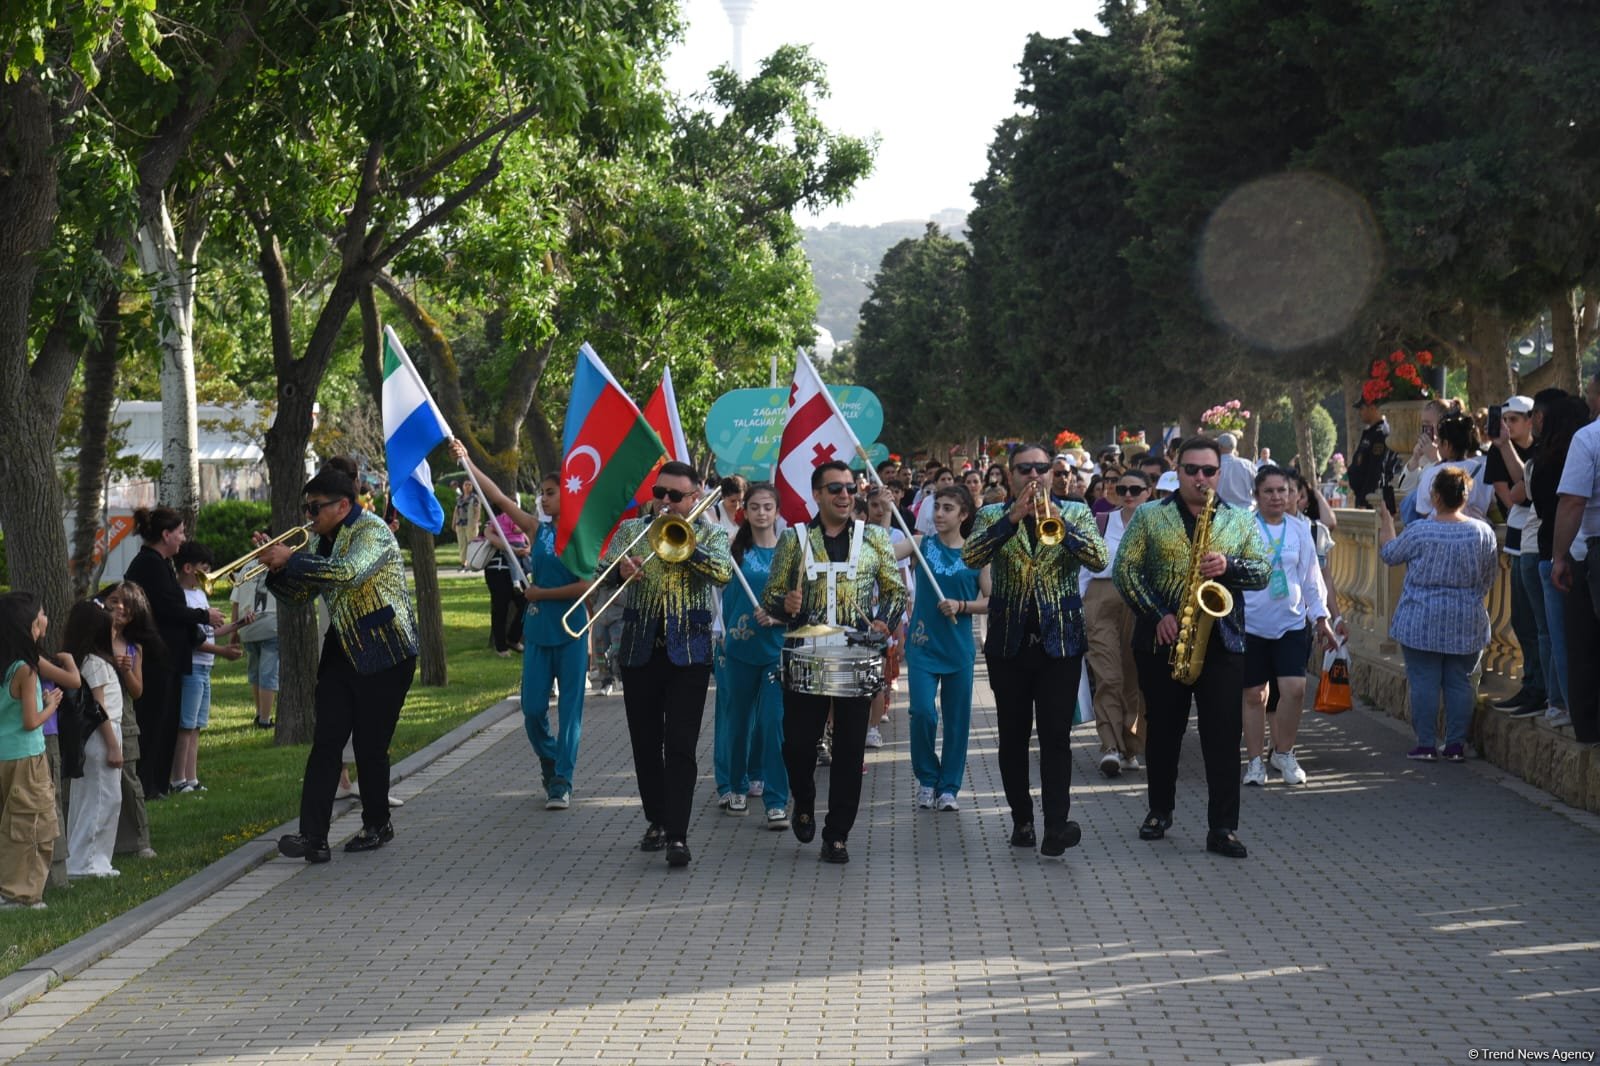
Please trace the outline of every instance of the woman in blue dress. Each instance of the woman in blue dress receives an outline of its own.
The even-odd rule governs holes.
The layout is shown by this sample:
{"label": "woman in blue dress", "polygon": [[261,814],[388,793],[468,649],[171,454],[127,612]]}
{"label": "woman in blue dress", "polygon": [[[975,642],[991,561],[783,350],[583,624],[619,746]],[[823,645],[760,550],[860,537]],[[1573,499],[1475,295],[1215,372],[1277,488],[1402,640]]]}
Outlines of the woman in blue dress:
{"label": "woman in blue dress", "polygon": [[[718,656],[714,759],[720,806],[730,815],[746,815],[749,797],[759,796],[764,803],[767,828],[780,831],[789,827],[787,775],[782,758],[782,694],[778,674],[785,627],[750,599],[740,582],[734,579],[723,589],[722,616],[725,628],[723,652]],[[743,518],[729,545],[733,561],[750,589],[760,592],[768,582],[777,539],[778,495],[773,485],[758,482],[745,493]]]}
{"label": "woman in blue dress", "polygon": [[[961,552],[977,508],[965,487],[957,485],[937,489],[933,501],[934,536],[918,536],[919,547],[945,598],[941,601],[920,564],[916,569],[916,594],[906,642],[905,659],[909,682],[910,746],[913,771],[918,781],[917,807],[957,812],[968,747],[975,662],[977,649],[971,616],[988,612],[989,569],[975,570],[964,563]],[[944,731],[943,749],[936,752],[936,732],[942,716]],[[909,542],[896,545],[897,557],[911,555]]]}

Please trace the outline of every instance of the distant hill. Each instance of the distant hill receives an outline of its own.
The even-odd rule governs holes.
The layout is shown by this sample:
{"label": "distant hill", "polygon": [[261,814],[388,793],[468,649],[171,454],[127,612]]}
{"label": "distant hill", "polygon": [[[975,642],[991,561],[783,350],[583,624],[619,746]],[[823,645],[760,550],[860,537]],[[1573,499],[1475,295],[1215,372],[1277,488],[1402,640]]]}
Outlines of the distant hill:
{"label": "distant hill", "polygon": [[[849,226],[837,224],[803,230],[803,243],[820,297],[818,323],[830,331],[838,343],[853,339],[861,306],[868,296],[868,282],[874,277],[887,250],[903,239],[921,237],[929,220],[906,219],[873,226]],[[948,234],[964,238],[965,213],[956,208],[938,212],[932,219]]]}

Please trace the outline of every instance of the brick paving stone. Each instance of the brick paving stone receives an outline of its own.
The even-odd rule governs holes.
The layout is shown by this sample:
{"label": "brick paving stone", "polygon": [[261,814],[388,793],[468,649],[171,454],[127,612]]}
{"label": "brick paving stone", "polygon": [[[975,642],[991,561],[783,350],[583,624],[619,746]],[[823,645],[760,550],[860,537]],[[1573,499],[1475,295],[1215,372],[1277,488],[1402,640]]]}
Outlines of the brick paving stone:
{"label": "brick paving stone", "polygon": [[1406,737],[1377,715],[1307,716],[1299,751],[1310,785],[1245,790],[1240,831],[1252,857],[1233,863],[1204,853],[1204,779],[1193,732],[1186,745],[1175,824],[1166,841],[1139,842],[1144,775],[1101,778],[1091,728],[1075,730],[1073,811],[1085,840],[1060,863],[1011,848],[996,764],[994,706],[980,668],[967,785],[959,814],[916,811],[901,701],[869,763],[849,867],[827,867],[790,835],[720,813],[711,783],[708,708],[687,872],[635,847],[642,831],[620,698],[590,700],[572,809],[544,812],[536,762],[514,717],[403,784],[394,845],[316,867],[278,859],[0,1023],[0,1059],[46,1062],[722,1063],[1269,1062],[1464,1061],[1467,1048],[1525,1046],[1599,1050],[1600,919],[1591,903],[1599,866],[1595,825],[1508,789],[1482,767],[1406,763]]}

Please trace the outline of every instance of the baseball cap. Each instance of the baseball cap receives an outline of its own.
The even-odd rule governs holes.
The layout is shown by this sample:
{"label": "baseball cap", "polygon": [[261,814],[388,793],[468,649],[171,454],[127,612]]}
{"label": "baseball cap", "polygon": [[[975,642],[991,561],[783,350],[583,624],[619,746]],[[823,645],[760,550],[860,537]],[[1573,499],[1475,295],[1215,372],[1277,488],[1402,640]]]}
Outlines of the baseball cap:
{"label": "baseball cap", "polygon": [[1503,413],[1513,413],[1527,415],[1532,413],[1534,405],[1532,398],[1522,395],[1514,395],[1506,400],[1502,406]]}
{"label": "baseball cap", "polygon": [[1161,475],[1157,482],[1155,487],[1157,491],[1163,491],[1174,492],[1179,491],[1180,485],[1177,473],[1174,471],[1167,471]]}

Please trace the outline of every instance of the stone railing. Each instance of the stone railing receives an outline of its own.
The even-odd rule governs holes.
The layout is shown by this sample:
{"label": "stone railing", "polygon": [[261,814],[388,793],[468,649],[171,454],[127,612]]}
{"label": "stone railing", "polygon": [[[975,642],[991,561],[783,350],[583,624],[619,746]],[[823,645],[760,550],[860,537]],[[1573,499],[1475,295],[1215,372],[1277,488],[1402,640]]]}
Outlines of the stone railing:
{"label": "stone railing", "polygon": [[[1500,571],[1486,603],[1492,623],[1492,637],[1484,657],[1479,706],[1472,732],[1473,741],[1486,759],[1576,806],[1600,811],[1600,753],[1577,744],[1569,727],[1554,730],[1537,719],[1512,719],[1487,707],[1489,700],[1510,694],[1521,680],[1521,651],[1511,628],[1510,556],[1500,555]],[[1409,721],[1408,690],[1400,647],[1389,638],[1389,623],[1403,587],[1405,566],[1385,567],[1378,556],[1376,514],[1368,510],[1338,509],[1331,571],[1341,611],[1349,631],[1352,687],[1356,695],[1393,717]]]}

